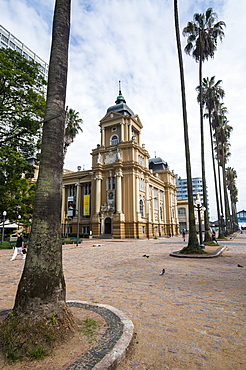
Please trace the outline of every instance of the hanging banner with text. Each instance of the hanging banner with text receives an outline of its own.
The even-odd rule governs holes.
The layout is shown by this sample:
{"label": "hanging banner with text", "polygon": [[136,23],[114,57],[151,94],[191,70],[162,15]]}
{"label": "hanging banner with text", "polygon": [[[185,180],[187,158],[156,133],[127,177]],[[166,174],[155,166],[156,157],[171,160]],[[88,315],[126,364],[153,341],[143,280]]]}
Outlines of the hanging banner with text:
{"label": "hanging banner with text", "polygon": [[84,195],[84,208],[83,215],[86,216],[90,216],[90,195]]}

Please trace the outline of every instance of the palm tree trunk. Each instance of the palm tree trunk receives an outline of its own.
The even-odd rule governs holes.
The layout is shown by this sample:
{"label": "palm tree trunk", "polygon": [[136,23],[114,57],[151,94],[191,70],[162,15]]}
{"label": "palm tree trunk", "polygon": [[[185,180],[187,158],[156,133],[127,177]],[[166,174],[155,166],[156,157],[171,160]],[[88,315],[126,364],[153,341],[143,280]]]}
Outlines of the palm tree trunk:
{"label": "palm tree trunk", "polygon": [[[204,241],[211,241],[212,237],[210,229],[208,213],[207,191],[206,181],[205,166],[204,144],[204,135],[203,114],[203,102],[201,98],[200,100],[200,124],[201,146],[201,159],[202,175],[203,197],[203,204],[206,209],[204,212],[204,218],[205,234]],[[203,95],[202,80],[202,59],[200,55],[199,62],[199,79],[200,93],[200,97],[204,96]]]}
{"label": "palm tree trunk", "polygon": [[[53,314],[61,320],[67,320],[69,314],[66,307],[66,291],[62,263],[61,220],[61,192],[63,161],[63,149],[65,118],[65,106],[68,62],[68,52],[70,25],[70,8],[71,0],[56,0],[53,23],[52,41],[49,70],[45,119],[42,142],[40,165],[35,200],[32,227],[25,266],[19,284],[13,312],[17,315],[25,315],[29,317],[46,317]],[[49,121],[49,118],[56,115],[60,116]]]}
{"label": "palm tree trunk", "polygon": [[219,229],[219,233],[218,237],[220,238],[223,237],[223,231],[221,223],[221,217],[219,201],[218,190],[217,177],[216,172],[215,159],[214,154],[213,135],[212,130],[211,115],[211,111],[209,111],[209,121],[210,135],[211,147],[212,159],[214,176],[215,192],[216,198],[217,214]]}
{"label": "palm tree trunk", "polygon": [[230,214],[228,196],[226,184],[226,179],[225,162],[224,147],[222,147],[222,171],[223,181],[224,197],[225,213],[225,217],[226,233],[227,235],[231,233],[230,220],[229,221]]}
{"label": "palm tree trunk", "polygon": [[185,85],[183,63],[181,47],[179,25],[177,0],[174,0],[174,10],[175,26],[177,46],[179,63],[180,73],[181,88],[183,117],[184,135],[185,146],[186,166],[187,181],[188,201],[189,223],[189,233],[188,248],[199,248],[199,245],[197,237],[195,221],[194,208],[193,200],[192,183],[191,169],[190,156],[189,144],[188,127],[187,117],[186,102]]}

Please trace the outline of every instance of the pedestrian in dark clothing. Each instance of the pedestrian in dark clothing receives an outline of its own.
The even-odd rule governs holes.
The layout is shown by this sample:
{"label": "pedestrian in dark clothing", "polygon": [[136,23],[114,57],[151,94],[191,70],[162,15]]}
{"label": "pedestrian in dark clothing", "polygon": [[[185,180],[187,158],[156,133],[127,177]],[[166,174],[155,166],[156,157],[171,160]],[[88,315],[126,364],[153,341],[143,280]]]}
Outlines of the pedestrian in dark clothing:
{"label": "pedestrian in dark clothing", "polygon": [[184,243],[185,241],[185,237],[186,233],[184,229],[183,229],[182,233]]}
{"label": "pedestrian in dark clothing", "polygon": [[12,258],[11,257],[10,261],[14,261],[17,255],[17,254],[21,254],[23,260],[26,256],[23,252],[24,244],[24,240],[22,236],[18,233],[15,235],[17,235],[17,239],[15,249],[14,247],[14,252]]}
{"label": "pedestrian in dark clothing", "polygon": [[217,240],[216,239],[216,234],[214,230],[212,232],[212,241],[214,241],[218,244]]}

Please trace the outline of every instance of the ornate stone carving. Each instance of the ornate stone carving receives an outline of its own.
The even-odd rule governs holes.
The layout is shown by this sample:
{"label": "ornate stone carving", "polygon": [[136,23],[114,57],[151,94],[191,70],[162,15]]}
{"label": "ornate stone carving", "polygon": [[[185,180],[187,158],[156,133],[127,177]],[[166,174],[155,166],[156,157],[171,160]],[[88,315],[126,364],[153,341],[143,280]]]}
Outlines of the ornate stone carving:
{"label": "ornate stone carving", "polygon": [[107,203],[103,203],[105,204],[101,205],[101,212],[114,212],[115,210],[115,209],[114,205],[109,204]]}

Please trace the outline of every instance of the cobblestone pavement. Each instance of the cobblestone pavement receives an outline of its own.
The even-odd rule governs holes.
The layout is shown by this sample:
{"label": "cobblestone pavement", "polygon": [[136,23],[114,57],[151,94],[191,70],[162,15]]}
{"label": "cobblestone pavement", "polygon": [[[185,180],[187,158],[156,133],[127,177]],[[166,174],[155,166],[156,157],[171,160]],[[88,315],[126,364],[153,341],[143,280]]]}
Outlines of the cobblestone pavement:
{"label": "cobblestone pavement", "polygon": [[[184,259],[172,257],[169,254],[185,245],[180,237],[167,238],[154,240],[126,240],[122,241],[102,240],[89,240],[78,246],[64,248],[63,258],[68,300],[80,300],[111,305],[124,312],[134,322],[136,337],[132,350],[128,358],[119,366],[119,370],[160,370],[164,369],[179,370],[246,370],[246,234],[238,234],[234,238],[222,243],[228,247],[221,257],[206,259]],[[10,262],[11,251],[0,251],[0,309],[12,308],[17,287],[24,263],[18,255],[16,261]],[[164,267],[165,275],[158,275]]]}

